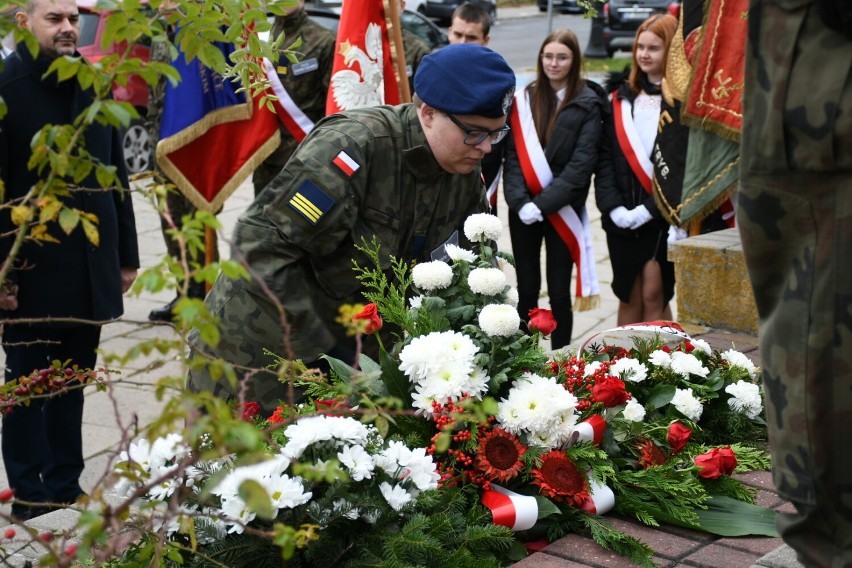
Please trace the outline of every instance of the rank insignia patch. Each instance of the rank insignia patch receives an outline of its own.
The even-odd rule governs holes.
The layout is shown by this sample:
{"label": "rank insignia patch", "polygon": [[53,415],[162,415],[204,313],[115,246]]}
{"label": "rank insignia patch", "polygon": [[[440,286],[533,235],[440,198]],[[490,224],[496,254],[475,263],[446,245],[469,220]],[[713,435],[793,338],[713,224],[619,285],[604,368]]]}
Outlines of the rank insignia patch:
{"label": "rank insignia patch", "polygon": [[289,205],[313,225],[317,224],[325,213],[329,211],[336,202],[318,186],[309,180],[305,180],[293,196],[289,199]]}
{"label": "rank insignia patch", "polygon": [[360,165],[344,151],[340,151],[337,156],[333,159],[333,163],[345,174],[350,177],[360,168]]}

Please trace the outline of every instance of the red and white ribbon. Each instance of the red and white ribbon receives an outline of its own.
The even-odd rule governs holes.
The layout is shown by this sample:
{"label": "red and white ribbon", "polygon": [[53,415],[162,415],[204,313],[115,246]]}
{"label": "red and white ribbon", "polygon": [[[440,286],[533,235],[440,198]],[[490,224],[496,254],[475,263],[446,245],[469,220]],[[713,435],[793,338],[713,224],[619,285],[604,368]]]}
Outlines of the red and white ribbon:
{"label": "red and white ribbon", "polygon": [[279,99],[272,102],[279,120],[285,128],[297,142],[301,142],[314,127],[313,121],[298,107],[281,82],[273,65],[268,59],[263,58],[263,67],[273,93]]}
{"label": "red and white ribbon", "polygon": [[652,195],[653,165],[650,158],[646,153],[633,120],[631,102],[621,98],[613,94],[612,100],[613,108],[613,116],[618,143],[634,174],[640,182],[647,194]]}
{"label": "red and white ribbon", "polygon": [[606,420],[600,415],[594,415],[579,423],[575,427],[575,431],[578,435],[575,441],[590,441],[599,447],[606,427]]}
{"label": "red and white ribbon", "polygon": [[538,506],[535,498],[518,494],[492,483],[491,489],[482,493],[481,501],[492,513],[494,524],[505,526],[515,531],[527,530],[533,527],[538,517]]}
{"label": "red and white ribbon", "polygon": [[587,474],[589,486],[589,498],[584,501],[580,507],[583,511],[594,514],[599,515],[607,513],[614,507],[615,499],[612,489],[605,485],[596,481],[590,470]]}
{"label": "red and white ribbon", "polygon": [[[600,290],[595,264],[588,213],[584,206],[579,214],[568,204],[555,213],[547,214],[547,218],[570,251],[577,269],[576,282],[576,299],[575,310],[593,309],[596,305]],[[528,188],[533,195],[537,195],[553,181],[553,174],[537,135],[529,103],[526,88],[516,95],[510,116],[511,130],[524,179]]]}

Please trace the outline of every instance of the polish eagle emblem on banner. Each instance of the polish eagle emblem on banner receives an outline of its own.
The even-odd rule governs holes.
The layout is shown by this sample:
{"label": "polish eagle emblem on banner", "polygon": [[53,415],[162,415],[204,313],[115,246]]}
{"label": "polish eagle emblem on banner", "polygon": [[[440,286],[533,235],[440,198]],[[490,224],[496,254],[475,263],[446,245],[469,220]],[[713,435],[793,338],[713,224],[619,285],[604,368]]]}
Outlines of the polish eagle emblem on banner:
{"label": "polish eagle emblem on banner", "polygon": [[333,67],[326,102],[326,114],[330,115],[339,112],[359,108],[400,104],[400,96],[388,32],[389,25],[386,19],[386,8],[381,0],[364,0],[357,2],[344,2],[339,25]]}
{"label": "polish eagle emblem on banner", "polygon": [[[331,78],[335,102],[341,110],[375,106],[384,104],[383,57],[382,34],[381,27],[374,23],[370,23],[367,28],[364,40],[366,52],[357,45],[351,43],[348,39],[340,44],[340,53],[347,68],[334,72]],[[360,73],[352,68],[356,64],[360,68]]]}

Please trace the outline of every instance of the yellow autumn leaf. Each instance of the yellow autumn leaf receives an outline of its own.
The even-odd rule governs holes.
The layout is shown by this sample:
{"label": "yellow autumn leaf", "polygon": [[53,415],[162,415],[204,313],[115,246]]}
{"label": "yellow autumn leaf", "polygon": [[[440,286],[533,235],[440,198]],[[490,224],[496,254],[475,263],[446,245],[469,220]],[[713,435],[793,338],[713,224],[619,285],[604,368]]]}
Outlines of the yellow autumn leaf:
{"label": "yellow autumn leaf", "polygon": [[14,225],[18,226],[22,226],[30,222],[33,217],[33,210],[31,207],[24,205],[13,206],[11,212],[11,219]]}
{"label": "yellow autumn leaf", "polygon": [[48,233],[46,225],[36,225],[31,231],[31,237],[38,241],[55,243],[59,243],[60,241]]}
{"label": "yellow autumn leaf", "polygon": [[81,219],[84,232],[88,240],[95,246],[99,246],[99,233],[97,228],[95,224],[85,217]]}

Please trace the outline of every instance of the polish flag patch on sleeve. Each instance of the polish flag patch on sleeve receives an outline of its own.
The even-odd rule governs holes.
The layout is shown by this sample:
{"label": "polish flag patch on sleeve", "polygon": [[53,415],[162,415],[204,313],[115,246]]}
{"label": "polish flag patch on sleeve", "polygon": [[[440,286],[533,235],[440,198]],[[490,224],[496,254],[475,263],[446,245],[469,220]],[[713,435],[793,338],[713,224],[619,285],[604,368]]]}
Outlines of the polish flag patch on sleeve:
{"label": "polish flag patch on sleeve", "polygon": [[344,151],[340,151],[337,156],[333,160],[333,162],[346,176],[351,177],[361,166],[350,156]]}

